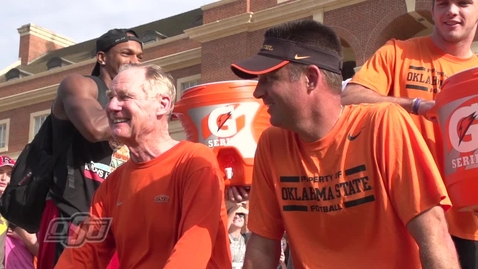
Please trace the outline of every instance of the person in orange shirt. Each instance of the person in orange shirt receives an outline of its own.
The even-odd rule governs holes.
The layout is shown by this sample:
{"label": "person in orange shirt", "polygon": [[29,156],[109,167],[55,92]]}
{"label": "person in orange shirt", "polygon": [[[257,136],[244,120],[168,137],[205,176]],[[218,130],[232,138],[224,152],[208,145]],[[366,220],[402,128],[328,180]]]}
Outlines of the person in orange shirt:
{"label": "person in orange shirt", "polygon": [[457,255],[447,228],[444,212],[450,205],[446,190],[425,142],[407,113],[400,106],[390,103],[341,106],[341,47],[339,39],[331,28],[313,20],[302,20],[276,26],[266,31],[263,45],[257,56],[232,64],[232,71],[242,79],[259,78],[253,97],[261,98],[267,106],[272,126],[263,132],[257,146],[250,197],[248,227],[252,234],[247,246],[244,269],[275,268],[279,260],[281,239],[285,230],[292,250],[294,269],[319,269],[323,268],[346,269],[379,268],[396,269],[441,268],[445,269],[459,268]]}
{"label": "person in orange shirt", "polygon": [[[455,73],[478,66],[478,56],[472,52],[471,47],[477,29],[478,19],[478,0],[461,1],[455,0],[438,0],[433,2],[432,15],[435,25],[431,36],[412,38],[405,41],[392,39],[379,49],[361,68],[349,83],[342,95],[342,103],[347,104],[385,102],[396,102],[412,114],[412,119],[424,138],[438,165],[441,172],[444,168],[443,147],[444,143],[440,133],[439,125],[427,119],[427,111],[434,106],[437,93],[441,91],[442,82]],[[462,267],[466,269],[478,269],[478,218],[469,212],[459,212],[453,208],[446,213],[449,231],[457,247]]]}
{"label": "person in orange shirt", "polygon": [[197,143],[173,140],[169,135],[168,122],[175,101],[175,88],[169,76],[155,65],[125,67],[114,79],[109,94],[110,101],[107,106],[107,113],[112,135],[129,148],[130,159],[110,174],[108,180],[101,184],[94,196],[90,212],[91,217],[84,222],[83,231],[78,232],[74,244],[78,248],[69,248],[62,254],[56,267],[60,269],[105,268],[116,249],[122,268],[154,268],[175,269],[179,268],[216,269],[231,268],[232,264],[227,229],[227,215],[224,198],[224,183],[221,177],[215,155],[207,146]]}

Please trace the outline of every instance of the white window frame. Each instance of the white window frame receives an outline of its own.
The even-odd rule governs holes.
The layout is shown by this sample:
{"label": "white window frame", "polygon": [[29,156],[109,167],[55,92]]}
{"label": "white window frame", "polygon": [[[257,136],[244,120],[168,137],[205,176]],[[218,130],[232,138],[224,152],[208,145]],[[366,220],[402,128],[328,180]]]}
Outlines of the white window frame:
{"label": "white window frame", "polygon": [[196,81],[199,80],[200,82],[201,78],[201,74],[198,74],[194,75],[177,79],[176,94],[176,101],[179,101],[180,97],[181,99],[182,94],[185,89],[182,89],[182,84],[188,82]]}
{"label": "white window frame", "polygon": [[35,132],[34,134],[35,124],[36,118],[43,116],[47,116],[51,113],[51,109],[47,109],[47,110],[38,111],[30,114],[30,118],[29,133],[29,143],[31,142],[36,134]]}
{"label": "white window frame", "polygon": [[4,147],[0,147],[0,152],[8,152],[9,137],[10,129],[10,118],[6,119],[0,120],[0,125],[6,125],[5,143],[5,145]]}

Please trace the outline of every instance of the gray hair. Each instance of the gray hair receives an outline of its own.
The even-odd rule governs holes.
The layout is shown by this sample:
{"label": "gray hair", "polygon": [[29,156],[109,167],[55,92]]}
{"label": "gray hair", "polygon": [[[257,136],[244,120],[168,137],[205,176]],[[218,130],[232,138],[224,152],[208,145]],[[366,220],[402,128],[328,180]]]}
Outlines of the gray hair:
{"label": "gray hair", "polygon": [[135,64],[131,65],[127,64],[120,67],[120,72],[126,70],[130,69],[139,68],[145,70],[145,81],[142,86],[142,89],[146,95],[147,98],[154,98],[160,96],[158,95],[166,94],[170,97],[171,101],[171,105],[169,113],[172,113],[174,106],[176,98],[176,88],[174,84],[172,76],[164,71],[159,65],[151,64],[144,65],[142,64]]}

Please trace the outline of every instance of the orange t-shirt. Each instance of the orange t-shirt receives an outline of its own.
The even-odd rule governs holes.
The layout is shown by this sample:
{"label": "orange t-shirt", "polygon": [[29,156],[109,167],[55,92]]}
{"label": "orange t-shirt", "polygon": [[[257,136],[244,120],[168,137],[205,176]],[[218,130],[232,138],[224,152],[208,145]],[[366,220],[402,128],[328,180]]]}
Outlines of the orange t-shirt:
{"label": "orange t-shirt", "polygon": [[267,238],[280,240],[285,229],[290,244],[295,269],[333,269],[365,268],[410,269],[421,268],[418,247],[406,227],[409,221],[424,211],[441,204],[446,211],[450,205],[443,182],[424,141],[406,111],[394,103],[347,105],[336,125],[327,136],[313,143],[303,143],[294,132],[272,127],[263,132],[257,146],[251,191],[248,228],[254,233]]}
{"label": "orange t-shirt", "polygon": [[232,268],[227,228],[227,215],[224,198],[224,182],[220,175],[215,155],[209,148],[201,144],[183,141],[170,150],[151,161],[140,163],[129,161],[117,168],[99,188],[94,196],[91,209],[91,217],[111,218],[111,228],[102,242],[88,242],[78,248],[67,248],[63,253],[56,267],[60,269],[67,268],[106,268],[116,248],[122,268],[154,268],[175,269],[180,268],[215,269]]}
{"label": "orange t-shirt", "polygon": [[[410,38],[408,41],[390,40],[382,47],[363,65],[358,73],[354,75],[350,83],[356,83],[371,89],[383,95],[410,98],[421,98],[425,100],[435,100],[437,94],[440,90],[445,79],[454,74],[473,67],[478,67],[478,56],[474,56],[468,59],[461,59],[445,53],[438,48],[429,37]],[[424,138],[441,172],[444,167],[443,143],[439,126],[421,116],[412,115],[413,120]],[[447,217],[450,233],[455,236],[471,240],[478,240],[478,218],[469,212],[459,212],[453,208],[447,212]]]}

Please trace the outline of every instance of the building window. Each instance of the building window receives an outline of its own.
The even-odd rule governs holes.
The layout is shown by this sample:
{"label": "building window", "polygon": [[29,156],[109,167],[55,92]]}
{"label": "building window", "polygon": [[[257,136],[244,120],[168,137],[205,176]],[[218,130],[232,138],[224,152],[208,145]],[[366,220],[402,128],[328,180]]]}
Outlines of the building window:
{"label": "building window", "polygon": [[165,35],[153,30],[149,30],[144,33],[143,34],[142,40],[144,44],[150,43],[153,42],[167,38]]}
{"label": "building window", "polygon": [[7,81],[14,80],[12,79],[17,79],[31,75],[33,74],[28,72],[27,72],[17,68],[13,68],[9,70],[5,75]]}
{"label": "building window", "polygon": [[74,63],[70,61],[60,57],[54,56],[47,61],[46,66],[47,64],[47,69],[50,70],[56,68],[57,68],[68,65],[72,64]]}
{"label": "building window", "polygon": [[35,117],[34,128],[34,134],[35,136],[38,132],[40,128],[45,120],[47,116],[48,115],[43,115],[45,116],[41,116]]}
{"label": "building window", "polygon": [[5,120],[0,120],[0,152],[7,152],[8,150],[9,131],[10,123],[10,119],[3,119]]}
{"label": "building window", "polygon": [[199,74],[197,75],[195,75],[178,79],[177,80],[177,93],[176,100],[179,100],[185,90],[191,87],[201,84],[201,75]]}
{"label": "building window", "polygon": [[37,133],[47,117],[51,112],[49,108],[48,110],[39,111],[37,112],[31,113],[30,118],[29,141],[30,142],[31,142]]}

